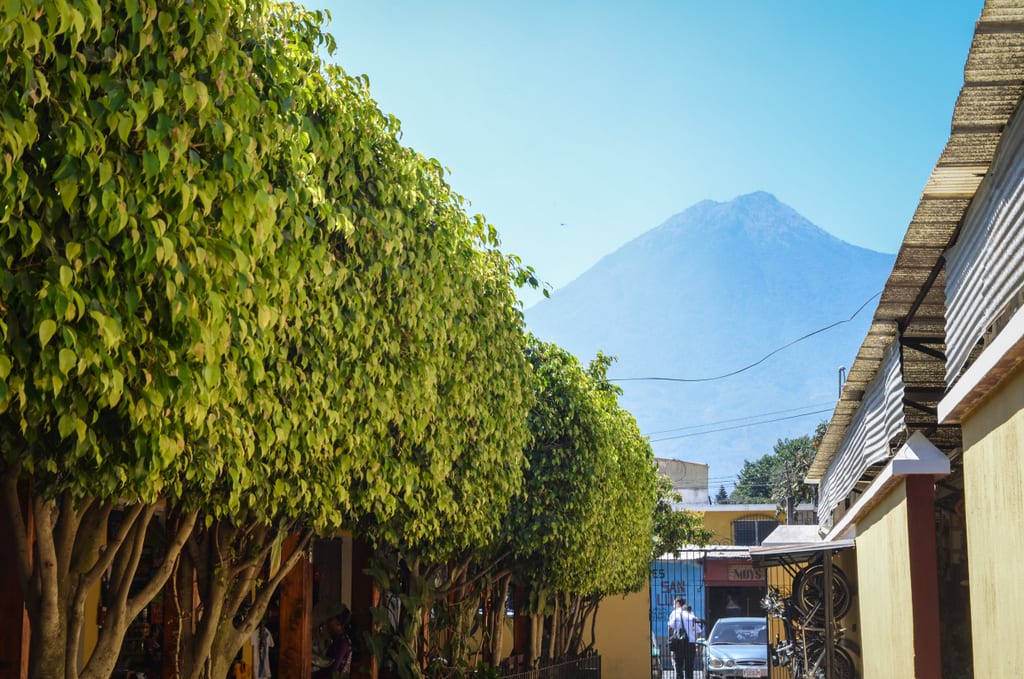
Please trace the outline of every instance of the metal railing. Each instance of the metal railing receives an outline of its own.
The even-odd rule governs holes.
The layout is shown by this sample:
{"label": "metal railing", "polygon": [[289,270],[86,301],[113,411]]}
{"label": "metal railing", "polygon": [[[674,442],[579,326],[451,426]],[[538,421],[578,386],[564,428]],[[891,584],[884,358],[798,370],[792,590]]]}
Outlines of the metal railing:
{"label": "metal railing", "polygon": [[504,679],[601,679],[601,657],[597,653],[570,660],[558,662],[527,670],[511,670],[507,673],[499,674]]}

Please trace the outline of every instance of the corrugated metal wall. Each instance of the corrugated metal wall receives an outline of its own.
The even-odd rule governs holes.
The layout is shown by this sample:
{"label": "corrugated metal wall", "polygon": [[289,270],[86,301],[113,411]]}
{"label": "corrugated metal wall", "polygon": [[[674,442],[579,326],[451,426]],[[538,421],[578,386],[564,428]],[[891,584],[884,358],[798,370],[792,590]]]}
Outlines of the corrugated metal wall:
{"label": "corrugated metal wall", "polygon": [[1024,285],[1024,165],[1024,117],[1018,112],[1010,123],[988,175],[981,185],[964,219],[964,223],[956,244],[947,251],[946,306],[946,383],[952,385],[969,359],[971,353],[990,325]]}
{"label": "corrugated metal wall", "polygon": [[819,486],[819,524],[826,528],[832,526],[832,512],[849,493],[868,467],[884,460],[890,455],[889,442],[902,431],[905,425],[903,407],[904,387],[899,343],[896,339],[888,348],[878,373],[866,389],[859,408],[847,430],[846,435]]}

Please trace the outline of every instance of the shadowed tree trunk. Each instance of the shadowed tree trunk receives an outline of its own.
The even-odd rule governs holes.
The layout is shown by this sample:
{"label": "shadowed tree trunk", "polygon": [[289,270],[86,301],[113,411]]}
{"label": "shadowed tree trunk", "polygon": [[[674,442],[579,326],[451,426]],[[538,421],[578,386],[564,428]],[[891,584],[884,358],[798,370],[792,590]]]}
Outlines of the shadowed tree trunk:
{"label": "shadowed tree trunk", "polygon": [[[163,561],[152,571],[145,574],[149,579],[145,586],[133,593],[130,588],[137,575],[145,540],[158,507],[154,505],[111,503],[90,498],[74,501],[67,494],[50,499],[36,496],[30,497],[31,517],[22,512],[18,489],[20,465],[6,467],[0,479],[0,494],[14,539],[14,556],[31,628],[29,671],[30,679],[107,679],[113,672],[128,626],[162,589],[195,522],[196,514],[170,517],[165,528],[167,538]],[[106,574],[108,585],[106,589],[106,614],[95,649],[83,667],[78,667],[78,651],[88,614],[85,604],[88,593],[98,587]],[[108,521],[115,508],[125,512],[115,532],[108,536]],[[34,521],[34,539],[30,539],[28,527]]]}
{"label": "shadowed tree trunk", "polygon": [[[312,529],[299,529],[296,522],[283,522],[276,526],[257,524],[237,524],[220,519],[205,528],[198,528],[193,532],[176,573],[174,593],[179,613],[178,636],[175,646],[180,677],[184,679],[217,679],[227,676],[236,655],[260,623],[279,584],[304,554],[313,535]],[[274,572],[271,560],[275,545],[280,545],[292,531],[298,531],[297,547]],[[274,573],[262,580],[265,573]]]}

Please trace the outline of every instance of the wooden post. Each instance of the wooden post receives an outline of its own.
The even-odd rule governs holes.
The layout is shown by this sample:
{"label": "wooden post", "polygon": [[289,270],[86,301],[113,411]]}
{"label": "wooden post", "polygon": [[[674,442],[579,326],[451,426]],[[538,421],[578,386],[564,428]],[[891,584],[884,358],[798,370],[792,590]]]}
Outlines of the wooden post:
{"label": "wooden post", "polygon": [[[0,560],[0,611],[4,611],[0,639],[0,677],[15,679],[26,679],[28,671],[30,627],[19,582],[15,560],[9,556]],[[31,511],[31,504],[28,500],[30,491],[27,483],[23,482],[18,484],[19,498],[30,546],[34,541],[34,521]],[[10,518],[5,513],[0,518],[0,550],[9,555],[14,553],[14,535],[10,527]]]}
{"label": "wooden post", "polygon": [[940,618],[942,613],[939,607],[934,492],[934,479],[927,475],[907,476],[906,485],[908,524],[908,533],[914,644],[913,651],[916,677],[942,677]]}
{"label": "wooden post", "polygon": [[[312,564],[308,553],[301,557],[289,574],[284,578],[280,586],[280,623],[279,676],[297,679],[310,679],[312,671],[312,594],[313,574]],[[294,552],[299,537],[296,533],[286,539],[282,553],[282,562]]]}
{"label": "wooden post", "polygon": [[835,639],[834,630],[833,589],[833,574],[832,549],[826,549],[823,554],[823,587],[825,630],[825,676],[831,679],[834,675],[833,664]]}
{"label": "wooden post", "polygon": [[513,642],[512,655],[517,657],[517,664],[526,664],[532,662],[531,651],[531,640],[532,618],[523,612],[527,605],[527,601],[524,588],[516,584],[513,595],[514,608],[513,629]]}
{"label": "wooden post", "polygon": [[[372,618],[370,609],[380,604],[380,594],[372,578],[365,572],[368,567],[372,548],[363,540],[354,537],[351,541],[352,551],[350,563],[351,577],[351,604],[350,609],[355,628],[360,635],[372,631]],[[356,641],[360,646],[360,659],[352,664],[351,675],[352,679],[378,679],[378,670],[375,660],[365,642],[361,639]]]}

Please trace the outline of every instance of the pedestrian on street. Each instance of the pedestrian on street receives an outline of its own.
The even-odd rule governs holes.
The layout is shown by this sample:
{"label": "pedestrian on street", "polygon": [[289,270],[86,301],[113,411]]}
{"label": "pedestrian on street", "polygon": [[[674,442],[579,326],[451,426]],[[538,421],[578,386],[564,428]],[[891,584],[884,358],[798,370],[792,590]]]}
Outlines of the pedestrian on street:
{"label": "pedestrian on street", "polygon": [[683,628],[687,638],[687,642],[684,647],[683,652],[683,670],[685,679],[693,679],[694,665],[696,649],[696,639],[700,637],[699,629],[702,625],[701,621],[693,614],[691,605],[684,604],[681,616],[683,621]]}
{"label": "pedestrian on street", "polygon": [[[667,620],[668,630],[669,647],[676,679],[682,679],[683,675],[685,658],[690,641],[684,627],[684,613],[685,599],[677,596],[674,601],[674,607]],[[692,675],[692,662],[691,664],[691,677]]]}

